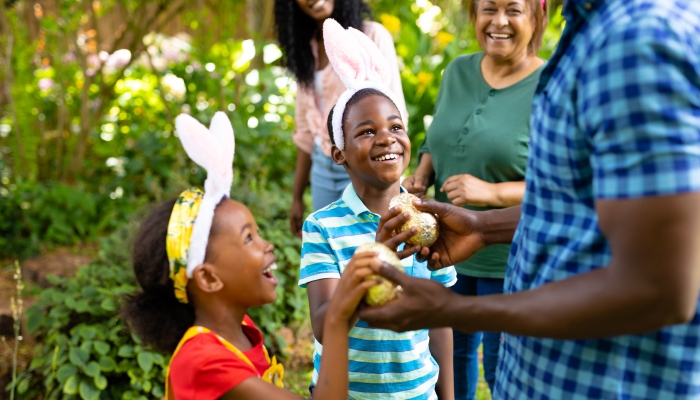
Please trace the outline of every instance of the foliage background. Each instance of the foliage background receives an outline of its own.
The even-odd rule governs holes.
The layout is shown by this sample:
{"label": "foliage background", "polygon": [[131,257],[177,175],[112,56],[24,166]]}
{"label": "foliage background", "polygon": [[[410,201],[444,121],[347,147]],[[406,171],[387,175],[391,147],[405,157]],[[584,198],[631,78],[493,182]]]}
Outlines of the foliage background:
{"label": "foliage background", "polygon": [[[279,266],[278,301],[250,313],[265,333],[268,346],[280,352],[285,342],[276,332],[284,326],[299,327],[308,317],[305,292],[297,287],[300,241],[289,234],[287,221],[296,151],[291,141],[296,85],[279,65],[280,52],[273,40],[272,0],[182,1],[1,1],[0,4],[0,200],[0,258],[26,258],[54,248],[88,242],[100,242],[96,260],[71,278],[52,278],[53,287],[41,292],[38,303],[28,311],[27,329],[39,338],[30,367],[24,372],[17,388],[22,398],[144,398],[162,396],[165,356],[141,347],[116,316],[122,296],[136,289],[129,259],[130,238],[150,206],[175,196],[186,187],[203,184],[204,172],[186,157],[173,130],[173,116],[186,111],[207,125],[214,112],[225,111],[233,122],[236,138],[234,197],[249,206],[258,221],[262,235],[275,244]],[[457,55],[479,50],[460,0],[373,0],[375,18],[393,34],[400,62],[414,153],[425,138],[444,67]],[[564,22],[555,9],[541,55],[547,59],[555,47]]]}

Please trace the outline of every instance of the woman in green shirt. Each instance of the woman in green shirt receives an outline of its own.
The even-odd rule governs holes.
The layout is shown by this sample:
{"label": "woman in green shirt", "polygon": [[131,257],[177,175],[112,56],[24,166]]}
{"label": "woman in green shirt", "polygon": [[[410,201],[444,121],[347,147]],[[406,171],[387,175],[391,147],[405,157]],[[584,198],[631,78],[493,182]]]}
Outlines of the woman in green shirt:
{"label": "woman in green shirt", "polygon": [[[470,0],[469,11],[482,52],[458,57],[445,69],[432,123],[420,152],[420,163],[414,175],[404,180],[403,185],[410,192],[423,197],[428,186],[434,183],[437,200],[476,210],[507,207],[521,203],[525,190],[524,175],[528,153],[531,103],[544,63],[537,55],[548,19],[547,4],[541,0]],[[463,295],[483,295],[502,293],[509,246],[500,245],[486,248],[467,261],[455,266],[459,274],[453,290]],[[482,338],[481,334],[466,334],[454,331],[454,378],[456,399],[474,399],[478,375],[477,351]],[[501,333],[483,333],[484,373],[490,388],[494,385]]]}

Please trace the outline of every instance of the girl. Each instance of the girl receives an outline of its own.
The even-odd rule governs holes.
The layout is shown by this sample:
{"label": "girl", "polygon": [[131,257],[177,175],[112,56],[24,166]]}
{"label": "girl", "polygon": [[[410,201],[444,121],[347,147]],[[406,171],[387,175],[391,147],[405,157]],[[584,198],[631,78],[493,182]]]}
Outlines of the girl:
{"label": "girl", "polygon": [[321,28],[325,20],[332,17],[345,28],[352,27],[365,33],[377,46],[390,65],[390,80],[387,85],[396,95],[397,106],[402,111],[406,111],[395,49],[391,35],[381,24],[363,19],[371,19],[371,10],[363,0],[275,0],[275,14],[279,43],[285,55],[283,63],[294,75],[298,85],[295,113],[295,130],[293,140],[298,149],[290,223],[292,233],[300,238],[304,212],[303,193],[308,185],[310,176],[312,204],[314,212],[337,200],[350,182],[348,175],[342,167],[334,164],[331,159],[331,145],[325,123],[331,108],[345,90],[345,86],[329,64]]}
{"label": "girl", "polygon": [[[282,389],[283,367],[268,356],[261,333],[246,314],[248,309],[273,302],[276,298],[275,257],[272,245],[259,236],[254,217],[244,205],[228,198],[233,176],[232,168],[234,144],[232,127],[225,114],[218,112],[212,120],[210,131],[186,114],[176,118],[178,135],[190,158],[206,169],[205,193],[196,188],[186,190],[175,200],[163,204],[144,221],[137,236],[133,253],[135,274],[142,291],[129,298],[121,314],[144,343],[164,352],[174,353],[166,377],[166,399],[302,399]],[[378,263],[370,254],[353,259],[330,305],[324,327],[329,332],[326,352],[333,363],[325,363],[322,368],[315,399],[346,399],[348,391],[348,332],[355,318],[355,309],[368,287],[377,282],[364,279]]]}

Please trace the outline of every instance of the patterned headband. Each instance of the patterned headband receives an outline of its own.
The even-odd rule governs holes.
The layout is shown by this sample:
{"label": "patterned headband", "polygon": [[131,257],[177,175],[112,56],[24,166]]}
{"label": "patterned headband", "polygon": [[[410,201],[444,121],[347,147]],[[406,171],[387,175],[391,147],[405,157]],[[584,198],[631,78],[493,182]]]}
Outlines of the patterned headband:
{"label": "patterned headband", "polygon": [[342,118],[348,102],[354,94],[363,89],[374,89],[386,95],[399,109],[403,122],[407,127],[407,119],[405,113],[401,109],[395,95],[388,87],[391,77],[391,72],[389,64],[374,42],[363,33],[353,28],[343,29],[339,23],[330,18],[325,20],[323,25],[324,45],[330,62],[335,72],[346,86],[347,90],[341,94],[334,107],[332,119],[332,133],[336,148],[344,150],[344,136],[342,130]]}
{"label": "patterned headband", "polygon": [[170,270],[170,277],[173,281],[175,294],[179,301],[188,303],[186,288],[194,270],[204,262],[207,244],[216,206],[224,197],[229,198],[233,177],[233,158],[235,146],[233,127],[224,112],[217,112],[212,119],[209,130],[189,115],[181,114],[176,119],[176,128],[178,136],[188,156],[207,171],[207,177],[204,184],[204,192],[196,188],[186,190],[180,194],[172,211],[168,226],[166,246]]}

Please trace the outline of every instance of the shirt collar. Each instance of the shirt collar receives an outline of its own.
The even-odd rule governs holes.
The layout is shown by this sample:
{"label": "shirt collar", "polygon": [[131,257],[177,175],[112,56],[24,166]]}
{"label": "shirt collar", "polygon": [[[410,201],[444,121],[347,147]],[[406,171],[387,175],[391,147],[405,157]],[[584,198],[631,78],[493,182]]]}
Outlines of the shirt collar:
{"label": "shirt collar", "polygon": [[[359,197],[354,189],[352,184],[349,184],[343,192],[342,199],[357,217],[364,213],[368,213],[373,214],[365,205]],[[401,185],[400,192],[407,192]]]}

